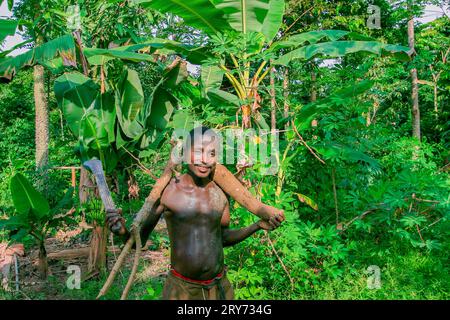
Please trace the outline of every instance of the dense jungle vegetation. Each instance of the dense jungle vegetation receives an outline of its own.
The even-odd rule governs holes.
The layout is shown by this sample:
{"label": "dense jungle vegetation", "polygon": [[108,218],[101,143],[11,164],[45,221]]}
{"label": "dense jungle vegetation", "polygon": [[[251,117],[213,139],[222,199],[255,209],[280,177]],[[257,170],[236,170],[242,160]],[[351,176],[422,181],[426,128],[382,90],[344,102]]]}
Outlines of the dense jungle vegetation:
{"label": "dense jungle vegetation", "polygon": [[[446,1],[404,1],[246,0],[245,10],[240,1],[198,0],[179,5],[179,1],[83,0],[24,0],[2,2],[13,11],[13,18],[0,20],[1,42],[9,35],[21,34],[29,51],[13,57],[4,46],[0,55],[0,215],[0,243],[24,243],[26,255],[35,256],[39,287],[22,285],[16,292],[13,278],[10,291],[0,290],[0,299],[95,299],[107,276],[109,263],[117,257],[106,249],[112,239],[105,232],[105,216],[88,172],[78,169],[87,158],[101,159],[114,200],[130,225],[169,157],[171,134],[177,128],[193,129],[195,122],[222,131],[232,127],[279,132],[279,149],[270,151],[280,165],[273,174],[264,174],[264,163],[235,162],[226,166],[233,172],[240,171],[242,181],[261,201],[285,210],[287,221],[272,233],[259,232],[243,242],[225,250],[225,259],[237,299],[449,299],[450,279],[449,264],[450,58],[450,20]],[[75,234],[66,241],[64,250],[83,244],[96,248],[95,256],[86,257],[81,272],[92,275],[82,281],[80,290],[66,287],[67,273],[54,271],[75,263],[46,260],[46,241],[62,231]],[[152,263],[151,259],[139,265],[138,278],[130,293],[129,299],[159,299],[163,282],[160,276],[145,276],[145,271]],[[232,200],[232,228],[245,226],[258,219]],[[169,243],[164,227],[151,235],[150,251],[161,252],[167,259]],[[131,268],[124,268],[105,299],[119,299]],[[442,8],[443,12],[427,23],[417,19],[430,14],[430,8]],[[59,167],[77,167],[75,188],[71,186],[71,171]],[[379,28],[367,24],[379,8]],[[258,135],[246,146],[259,143]]]}

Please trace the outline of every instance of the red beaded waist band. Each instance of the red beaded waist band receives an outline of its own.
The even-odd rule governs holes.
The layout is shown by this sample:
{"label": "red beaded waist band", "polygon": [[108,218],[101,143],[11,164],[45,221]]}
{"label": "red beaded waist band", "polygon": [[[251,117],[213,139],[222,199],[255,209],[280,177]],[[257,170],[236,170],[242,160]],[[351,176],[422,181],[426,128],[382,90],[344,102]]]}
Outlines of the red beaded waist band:
{"label": "red beaded waist band", "polygon": [[225,269],[217,275],[212,279],[208,280],[197,280],[186,277],[179,273],[174,269],[171,269],[170,271],[172,275],[183,280],[199,284],[204,285],[209,285],[213,283],[214,281],[219,280],[224,276],[225,270]]}

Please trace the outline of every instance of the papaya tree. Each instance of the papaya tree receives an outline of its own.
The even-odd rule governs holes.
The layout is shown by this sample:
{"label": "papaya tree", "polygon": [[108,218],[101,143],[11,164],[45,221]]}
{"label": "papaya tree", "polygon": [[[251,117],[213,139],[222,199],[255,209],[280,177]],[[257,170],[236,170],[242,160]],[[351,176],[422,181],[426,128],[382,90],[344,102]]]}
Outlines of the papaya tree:
{"label": "papaya tree", "polygon": [[[71,36],[64,36],[66,23],[65,14],[58,10],[66,6],[66,0],[50,1],[46,1],[26,0],[19,3],[13,8],[13,2],[9,1],[10,9],[13,9],[14,16],[20,19],[21,25],[25,26],[25,36],[28,40],[25,42],[33,42],[34,45],[32,49],[15,57],[3,55],[0,61],[0,77],[10,79],[23,67],[33,67],[35,111],[35,138],[36,144],[35,151],[36,168],[44,173],[43,178],[45,178],[45,172],[48,161],[49,125],[47,97],[45,93],[45,72],[44,65],[52,67],[48,62],[58,57],[62,60],[65,65],[75,65],[75,46]],[[11,35],[12,28],[8,31]],[[41,186],[45,185],[42,180]]]}

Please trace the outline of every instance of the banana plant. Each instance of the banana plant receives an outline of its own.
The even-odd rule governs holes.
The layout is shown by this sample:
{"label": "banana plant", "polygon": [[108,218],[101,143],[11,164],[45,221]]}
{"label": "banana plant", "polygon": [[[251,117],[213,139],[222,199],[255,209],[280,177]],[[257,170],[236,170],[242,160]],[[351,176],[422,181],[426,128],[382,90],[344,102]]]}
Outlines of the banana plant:
{"label": "banana plant", "polygon": [[66,73],[56,79],[54,87],[55,96],[72,132],[78,140],[77,151],[82,161],[96,157],[101,160],[107,173],[112,173],[119,163],[125,166],[130,163],[130,153],[138,157],[140,152],[157,143],[164,134],[166,128],[177,106],[176,85],[186,80],[187,76],[186,64],[179,59],[163,71],[163,76],[149,97],[145,97],[137,71],[126,67],[121,77],[108,91],[101,92],[100,85],[90,78],[78,72]]}
{"label": "banana plant", "polygon": [[[297,59],[309,60],[317,56],[334,57],[340,57],[350,53],[363,52],[381,55],[389,54],[404,59],[408,59],[409,48],[403,46],[386,44],[374,40],[365,36],[347,31],[335,30],[321,30],[302,33],[288,37],[280,32],[285,8],[284,0],[194,0],[189,2],[177,0],[134,0],[133,3],[164,13],[170,13],[182,17],[186,24],[201,30],[210,36],[212,47],[204,47],[204,52],[208,52],[211,58],[202,65],[202,81],[205,88],[204,92],[208,97],[237,105],[238,112],[242,112],[244,124],[250,125],[250,117],[261,126],[268,128],[258,111],[260,99],[259,86],[269,73],[272,68],[277,65],[286,65]],[[221,92],[220,85],[224,75],[234,88],[234,94]]]}
{"label": "banana plant", "polygon": [[45,240],[51,229],[57,226],[63,221],[70,219],[69,215],[63,213],[64,211],[72,206],[73,188],[69,188],[57,205],[51,208],[46,198],[34,188],[28,179],[19,172],[11,178],[10,187],[13,202],[15,209],[15,213],[10,215],[8,219],[0,220],[0,230],[2,229],[10,232],[11,237],[11,241],[17,242],[21,241],[25,236],[30,235],[34,238],[39,247],[38,266],[41,278],[46,279],[48,271],[47,256],[45,245]]}

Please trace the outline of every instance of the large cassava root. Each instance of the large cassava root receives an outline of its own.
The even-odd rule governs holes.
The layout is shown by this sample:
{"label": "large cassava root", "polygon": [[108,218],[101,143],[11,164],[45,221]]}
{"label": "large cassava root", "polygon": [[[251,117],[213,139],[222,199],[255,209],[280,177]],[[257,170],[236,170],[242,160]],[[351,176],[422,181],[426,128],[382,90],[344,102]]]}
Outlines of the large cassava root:
{"label": "large cassava root", "polygon": [[269,218],[275,215],[280,214],[282,215],[282,210],[264,204],[255,198],[246,187],[242,185],[240,181],[224,166],[221,164],[217,164],[215,170],[213,174],[213,179],[216,184],[226,193],[230,196],[242,206],[251,212],[259,217],[264,220],[269,220]]}
{"label": "large cassava root", "polygon": [[[127,255],[136,242],[136,251],[132,271],[120,300],[126,299],[135,277],[141,251],[141,246],[140,231],[142,223],[147,219],[153,208],[157,203],[160,198],[162,193],[172,178],[174,165],[170,160],[162,175],[156,182],[153,188],[133,222],[131,230],[131,234],[111,271],[104,285],[98,294],[97,299],[104,295],[108,290],[112,284]],[[233,198],[241,205],[262,219],[267,221],[271,217],[278,214],[282,214],[281,210],[264,204],[255,198],[225,166],[217,163],[213,176],[213,180],[222,190]]]}

